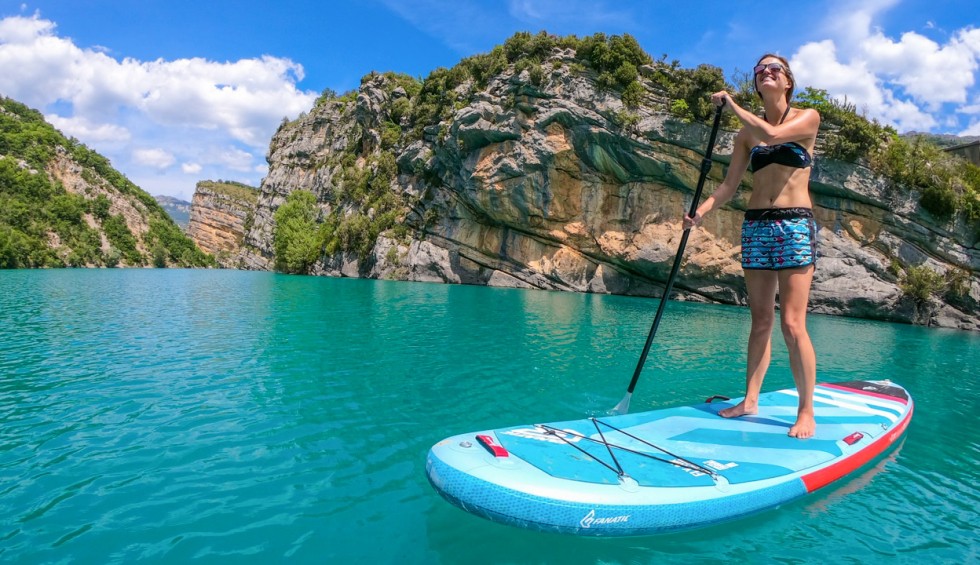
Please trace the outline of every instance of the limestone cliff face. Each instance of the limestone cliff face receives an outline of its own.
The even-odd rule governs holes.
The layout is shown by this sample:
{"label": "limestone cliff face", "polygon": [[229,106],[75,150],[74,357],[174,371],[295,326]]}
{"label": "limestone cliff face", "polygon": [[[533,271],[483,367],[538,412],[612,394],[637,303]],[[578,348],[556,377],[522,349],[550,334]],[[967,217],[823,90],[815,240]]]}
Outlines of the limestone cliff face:
{"label": "limestone cliff face", "polygon": [[[689,205],[709,131],[704,125],[680,123],[661,109],[667,105],[653,80],[641,79],[646,95],[639,107],[625,108],[617,92],[597,87],[596,73],[575,67],[570,51],[558,51],[542,65],[543,77],[509,67],[482,87],[469,83],[460,87],[451,115],[424,127],[420,140],[406,134],[412,126],[402,117],[399,142],[385,144],[386,125],[395,121],[398,100],[408,95],[383,74],[364,81],[355,100],[323,103],[297,121],[281,127],[270,144],[268,177],[262,182],[251,228],[246,232],[239,262],[248,269],[271,269],[273,264],[273,214],[293,190],[309,190],[317,196],[319,218],[349,216],[355,212],[343,179],[351,168],[374,174],[373,158],[384,152],[393,153],[399,168],[389,187],[404,206],[397,228],[381,232],[367,256],[327,247],[310,268],[311,274],[395,279],[648,296],[660,296],[682,234],[679,220]],[[811,183],[819,232],[819,259],[810,300],[812,312],[980,330],[980,251],[974,234],[964,226],[937,222],[917,207],[917,196],[889,190],[889,184],[860,165],[822,160],[818,153]],[[734,304],[747,303],[739,260],[739,227],[751,189],[750,173],[735,199],[692,234],[676,288],[678,298]],[[965,272],[969,291],[955,306],[936,298],[924,303],[912,300],[900,290],[895,266],[925,265],[940,273]],[[732,150],[733,131],[720,134],[705,194],[721,181]]]}
{"label": "limestone cliff face", "polygon": [[257,201],[258,191],[250,187],[234,183],[202,181],[197,184],[191,205],[191,209],[187,233],[197,246],[205,252],[214,256],[219,265],[226,268],[239,267],[237,256],[241,248],[244,236],[252,220]]}

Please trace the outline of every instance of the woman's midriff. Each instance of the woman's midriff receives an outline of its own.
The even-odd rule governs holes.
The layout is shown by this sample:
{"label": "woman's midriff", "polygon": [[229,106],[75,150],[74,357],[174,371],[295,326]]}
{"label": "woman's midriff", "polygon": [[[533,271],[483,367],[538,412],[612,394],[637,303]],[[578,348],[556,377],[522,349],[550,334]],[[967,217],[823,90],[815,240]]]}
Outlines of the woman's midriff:
{"label": "woman's midriff", "polygon": [[751,209],[768,208],[812,208],[809,191],[810,168],[798,169],[777,164],[773,164],[755,174],[753,178],[753,190],[747,207]]}

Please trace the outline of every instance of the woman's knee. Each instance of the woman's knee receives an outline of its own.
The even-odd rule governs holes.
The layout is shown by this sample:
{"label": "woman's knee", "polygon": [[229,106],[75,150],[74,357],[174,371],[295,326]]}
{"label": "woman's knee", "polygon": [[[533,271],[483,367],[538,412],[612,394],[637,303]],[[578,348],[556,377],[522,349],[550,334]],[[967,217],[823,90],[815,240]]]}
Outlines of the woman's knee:
{"label": "woman's knee", "polygon": [[771,311],[765,311],[763,312],[753,312],[752,314],[751,329],[752,333],[763,333],[770,336],[775,324],[775,313]]}
{"label": "woman's knee", "polygon": [[787,344],[795,343],[801,339],[808,336],[804,317],[792,317],[784,316],[781,320],[781,330]]}

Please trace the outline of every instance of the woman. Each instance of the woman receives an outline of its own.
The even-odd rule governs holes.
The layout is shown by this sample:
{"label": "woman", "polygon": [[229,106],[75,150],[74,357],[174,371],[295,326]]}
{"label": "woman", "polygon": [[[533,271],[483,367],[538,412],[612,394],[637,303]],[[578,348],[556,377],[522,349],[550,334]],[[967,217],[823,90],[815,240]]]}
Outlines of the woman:
{"label": "woman", "polygon": [[712,94],[712,102],[729,110],[744,124],[735,139],[734,149],[726,178],[699,207],[693,217],[684,216],[685,229],[701,224],[704,215],[721,206],[733,197],[746,170],[751,165],[754,183],[742,228],[742,263],[751,314],[751,331],[748,344],[745,399],[736,406],[720,411],[721,416],[728,418],[757,413],[759,393],[770,362],[772,330],[774,326],[776,294],[778,289],[781,314],[781,328],[789,353],[791,369],[799,395],[797,420],[787,433],[794,438],[810,438],[815,432],[813,397],[816,378],[815,354],[805,326],[808,299],[816,260],[816,230],[808,189],[814,145],[821,118],[815,110],[792,108],[790,102],[795,85],[788,61],[777,55],[765,54],[754,68],[754,86],[764,105],[764,115],[759,117],[737,105],[727,91]]}

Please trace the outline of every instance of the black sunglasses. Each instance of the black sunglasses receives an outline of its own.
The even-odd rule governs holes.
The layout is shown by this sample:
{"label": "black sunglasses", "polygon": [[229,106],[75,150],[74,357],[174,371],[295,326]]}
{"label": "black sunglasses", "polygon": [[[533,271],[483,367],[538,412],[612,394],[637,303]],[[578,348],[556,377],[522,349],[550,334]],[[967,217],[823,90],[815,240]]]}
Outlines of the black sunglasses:
{"label": "black sunglasses", "polygon": [[780,63],[776,62],[772,62],[772,63],[756,65],[753,70],[755,75],[761,74],[764,70],[768,69],[771,73],[784,72],[786,68]]}

